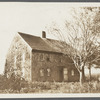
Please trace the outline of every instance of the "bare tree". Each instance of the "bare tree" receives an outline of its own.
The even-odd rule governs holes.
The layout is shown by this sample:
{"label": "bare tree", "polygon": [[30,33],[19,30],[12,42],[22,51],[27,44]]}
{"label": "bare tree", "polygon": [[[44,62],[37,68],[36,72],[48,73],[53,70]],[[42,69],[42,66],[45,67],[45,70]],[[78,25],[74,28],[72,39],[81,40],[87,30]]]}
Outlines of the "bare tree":
{"label": "bare tree", "polygon": [[[73,13],[73,18],[72,20],[74,21],[65,21],[66,31],[66,33],[64,33],[59,29],[55,27],[54,27],[51,29],[50,30],[51,33],[54,33],[59,40],[62,41],[62,45],[63,53],[68,56],[73,60],[75,66],[79,72],[80,74],[80,82],[81,86],[82,84],[85,80],[84,67],[88,65],[89,65],[89,69],[91,68],[91,64],[92,64],[98,60],[100,60],[100,57],[98,48],[99,48],[97,39],[98,37],[98,33],[96,33],[94,27],[95,29],[94,19],[96,15],[95,11],[87,10],[89,9],[79,8],[81,9],[77,8],[80,10],[76,11],[78,10],[73,10],[74,14]],[[67,44],[71,45],[70,46],[69,48]],[[91,72],[90,73],[91,75]]]}

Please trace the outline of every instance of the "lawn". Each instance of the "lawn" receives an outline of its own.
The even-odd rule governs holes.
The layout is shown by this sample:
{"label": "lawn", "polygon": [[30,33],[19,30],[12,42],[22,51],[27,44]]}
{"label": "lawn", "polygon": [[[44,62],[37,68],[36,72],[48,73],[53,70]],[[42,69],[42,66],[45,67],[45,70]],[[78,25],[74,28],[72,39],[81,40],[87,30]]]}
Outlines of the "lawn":
{"label": "lawn", "polygon": [[9,88],[0,90],[0,93],[100,93],[100,82],[92,82],[90,83],[86,82],[82,85],[84,86],[80,86],[80,83],[78,82],[73,83],[75,82],[61,82],[63,83],[57,82],[33,82],[35,83],[30,83],[26,86],[19,89],[21,90],[19,90],[15,88],[16,89]]}
{"label": "lawn", "polygon": [[3,76],[1,77],[0,78],[0,93],[100,93],[100,82],[95,80],[93,80],[90,82],[84,82],[82,86],[81,87],[79,82],[32,82],[30,83],[19,77],[13,77],[9,78],[9,79]]}

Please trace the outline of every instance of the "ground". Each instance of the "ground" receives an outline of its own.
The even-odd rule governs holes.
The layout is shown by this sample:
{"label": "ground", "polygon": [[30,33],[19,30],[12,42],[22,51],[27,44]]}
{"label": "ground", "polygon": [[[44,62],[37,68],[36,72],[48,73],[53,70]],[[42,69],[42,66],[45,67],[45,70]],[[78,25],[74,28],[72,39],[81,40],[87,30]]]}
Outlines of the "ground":
{"label": "ground", "polygon": [[10,88],[8,89],[0,90],[0,93],[100,93],[100,82],[90,82],[92,83],[85,82],[82,87],[80,87],[80,83],[78,82],[68,82],[70,83],[66,82],[67,83],[63,82],[62,83],[56,82],[50,82],[52,83],[48,82],[43,83],[45,82],[33,82],[35,83],[28,84],[27,87],[21,88],[20,91],[16,90],[16,89],[14,90]]}
{"label": "ground", "polygon": [[100,81],[98,79],[99,76],[98,75],[94,76],[92,76],[92,78],[91,83],[88,79],[87,77],[86,79],[86,83],[85,81],[81,87],[80,82],[32,82],[24,81],[26,80],[18,76],[13,75],[9,78],[5,77],[7,76],[1,75],[0,78],[0,93],[100,93]]}

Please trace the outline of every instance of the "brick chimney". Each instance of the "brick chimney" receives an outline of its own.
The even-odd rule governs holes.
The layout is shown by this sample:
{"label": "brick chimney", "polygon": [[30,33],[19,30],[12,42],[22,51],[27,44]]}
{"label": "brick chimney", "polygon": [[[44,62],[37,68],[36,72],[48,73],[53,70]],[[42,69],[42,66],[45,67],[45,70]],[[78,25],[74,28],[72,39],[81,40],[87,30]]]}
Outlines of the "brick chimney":
{"label": "brick chimney", "polygon": [[46,38],[46,32],[44,31],[42,31],[42,38]]}

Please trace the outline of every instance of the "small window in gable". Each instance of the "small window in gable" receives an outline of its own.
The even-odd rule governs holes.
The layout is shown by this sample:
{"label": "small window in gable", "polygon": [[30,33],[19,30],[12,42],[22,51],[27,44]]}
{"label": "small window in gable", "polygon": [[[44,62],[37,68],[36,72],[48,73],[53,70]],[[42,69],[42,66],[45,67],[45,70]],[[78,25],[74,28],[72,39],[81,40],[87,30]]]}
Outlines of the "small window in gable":
{"label": "small window in gable", "polygon": [[75,73],[74,70],[71,70],[71,74],[73,77]]}
{"label": "small window in gable", "polygon": [[51,72],[51,69],[49,67],[47,70],[47,76],[50,76]]}
{"label": "small window in gable", "polygon": [[43,77],[44,75],[44,69],[40,69],[40,76]]}

